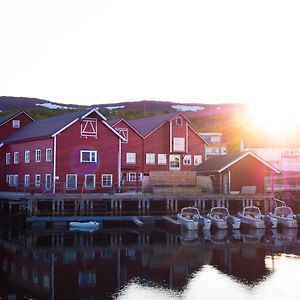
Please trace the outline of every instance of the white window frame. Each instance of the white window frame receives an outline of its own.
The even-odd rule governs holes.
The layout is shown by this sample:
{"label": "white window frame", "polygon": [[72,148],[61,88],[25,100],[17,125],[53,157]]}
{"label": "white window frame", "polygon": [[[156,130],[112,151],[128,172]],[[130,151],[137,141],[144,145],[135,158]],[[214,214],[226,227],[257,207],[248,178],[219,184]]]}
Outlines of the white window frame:
{"label": "white window frame", "polygon": [[44,151],[46,151],[46,162],[51,162],[52,160],[52,148],[48,148]]}
{"label": "white window frame", "polygon": [[[172,170],[180,170],[181,164],[180,155],[178,154],[170,154],[169,159],[169,169]],[[178,167],[172,166],[171,165],[173,161],[172,162],[172,157],[174,157],[174,159],[176,158],[180,158],[178,160]]]}
{"label": "white window frame", "polygon": [[154,165],[155,163],[155,153],[146,153],[146,164],[149,165]]}
{"label": "white window frame", "polygon": [[35,152],[35,162],[41,162],[41,149],[36,149]]}
{"label": "white window frame", "polygon": [[6,153],[5,159],[6,163],[6,165],[9,165],[10,163],[10,153]]}
{"label": "white window frame", "polygon": [[30,151],[26,150],[24,153],[24,162],[26,163],[30,163]]}
{"label": "white window frame", "polygon": [[158,165],[167,165],[167,154],[158,154],[158,160],[157,158]]}
{"label": "white window frame", "polygon": [[[97,119],[95,118],[84,118],[81,122],[81,136],[88,137],[93,137],[97,138]],[[88,128],[90,129],[92,130],[88,130]]]}
{"label": "white window frame", "polygon": [[9,186],[13,186],[14,180],[14,175],[10,175],[12,174],[8,175],[8,182]]}
{"label": "white window frame", "polygon": [[197,166],[201,164],[202,164],[202,155],[194,155],[194,165]]}
{"label": "white window frame", "polygon": [[18,164],[19,162],[19,152],[14,152],[14,164]]}
{"label": "white window frame", "polygon": [[[97,151],[93,150],[80,150],[80,162],[83,163],[97,163]],[[89,160],[83,160],[83,157],[84,153],[89,153]],[[94,157],[93,159],[93,155],[94,153]]]}
{"label": "white window frame", "polygon": [[[86,190],[95,190],[96,188],[96,175],[94,174],[85,174],[84,186]],[[87,187],[87,180],[86,180],[88,176],[93,176],[94,179],[93,183],[94,183],[93,187]]]}
{"label": "white window frame", "polygon": [[[112,187],[113,185],[113,175],[111,174],[102,174],[101,181],[102,188],[103,187]],[[104,177],[110,177],[110,181],[111,183],[110,185],[104,184]]]}
{"label": "white window frame", "polygon": [[24,187],[29,187],[30,185],[30,175],[28,174],[24,174]]}
{"label": "white window frame", "polygon": [[41,175],[39,174],[35,174],[35,187],[40,187],[41,185]]}
{"label": "white window frame", "polygon": [[184,155],[183,160],[183,164],[186,165],[192,165],[192,156],[190,155]]}
{"label": "white window frame", "polygon": [[[51,189],[51,185],[52,175],[50,174],[45,174],[45,188],[47,189]],[[47,179],[49,176],[50,180],[48,181]]]}
{"label": "white window frame", "polygon": [[183,117],[176,117],[176,125],[178,126],[182,126],[183,123],[182,120],[183,122],[182,118]]}
{"label": "white window frame", "polygon": [[12,120],[12,128],[20,128],[20,120]]}
{"label": "white window frame", "polygon": [[127,152],[126,155],[126,163],[129,164],[136,164],[136,153],[132,152]]}
{"label": "white window frame", "polygon": [[125,140],[124,142],[122,139],[121,143],[128,143],[128,128],[115,128],[115,129]]}
{"label": "white window frame", "polygon": [[[76,190],[77,188],[77,174],[66,174],[66,189],[69,190]],[[75,185],[74,187],[70,187],[68,183],[69,183],[68,178],[69,177],[70,177],[73,176],[75,177]]]}
{"label": "white window frame", "polygon": [[13,186],[18,186],[19,179],[17,174],[13,175]]}
{"label": "white window frame", "polygon": [[139,172],[128,172],[127,175],[127,181],[130,182],[136,182],[137,180],[141,182],[143,179],[143,173]]}
{"label": "white window frame", "polygon": [[185,138],[179,137],[174,137],[173,140],[173,151],[176,152],[185,152]]}

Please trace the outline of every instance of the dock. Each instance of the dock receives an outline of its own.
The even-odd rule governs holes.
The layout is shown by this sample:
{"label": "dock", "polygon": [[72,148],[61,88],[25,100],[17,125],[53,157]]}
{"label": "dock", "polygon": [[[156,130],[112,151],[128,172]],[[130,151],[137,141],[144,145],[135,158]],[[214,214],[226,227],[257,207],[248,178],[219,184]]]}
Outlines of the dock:
{"label": "dock", "polygon": [[[158,215],[165,216],[176,215],[183,207],[190,206],[197,207],[201,213],[207,213],[211,207],[218,206],[224,206],[234,213],[246,206],[253,205],[258,206],[263,211],[270,211],[274,203],[274,200],[271,194],[226,195],[224,194],[201,194],[197,195],[153,193],[117,193],[113,194],[97,193],[75,194],[64,193],[56,194],[37,194],[6,192],[0,192],[0,204],[1,212],[8,215],[12,215],[17,212],[22,212],[26,214],[31,221],[30,217],[73,217],[73,220],[80,220],[80,217],[88,216],[90,220],[97,220],[101,217],[109,218],[118,216],[120,220],[128,218],[139,226],[140,226],[141,217]],[[173,221],[166,219],[169,223]]]}

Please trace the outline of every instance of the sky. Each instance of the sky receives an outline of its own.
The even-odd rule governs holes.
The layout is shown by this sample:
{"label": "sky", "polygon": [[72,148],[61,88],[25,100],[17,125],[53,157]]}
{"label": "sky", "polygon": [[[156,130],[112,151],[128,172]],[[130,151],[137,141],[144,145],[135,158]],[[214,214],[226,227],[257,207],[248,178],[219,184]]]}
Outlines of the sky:
{"label": "sky", "polygon": [[81,0],[0,0],[0,96],[16,96],[33,97],[65,103],[92,104],[144,100],[158,100],[185,103],[232,103],[236,102],[269,103],[294,103],[300,100],[300,41],[299,37],[300,21],[300,1],[258,0],[206,0]]}

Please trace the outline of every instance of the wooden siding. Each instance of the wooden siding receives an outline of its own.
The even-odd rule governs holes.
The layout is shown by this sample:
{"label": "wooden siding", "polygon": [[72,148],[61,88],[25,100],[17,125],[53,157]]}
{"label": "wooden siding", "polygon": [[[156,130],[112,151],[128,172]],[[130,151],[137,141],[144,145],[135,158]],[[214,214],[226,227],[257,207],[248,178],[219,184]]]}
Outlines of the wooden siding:
{"label": "wooden siding", "polygon": [[[1,176],[2,188],[5,188],[5,190],[16,190],[16,187],[10,187],[5,183],[6,179],[6,175],[18,175],[19,187],[20,189],[24,188],[24,175],[29,173],[30,177],[31,187],[34,187],[35,174],[41,174],[41,179],[42,189],[45,182],[45,175],[50,173],[53,179],[53,155],[52,156],[52,162],[46,162],[46,149],[51,148],[53,153],[53,142],[51,137],[46,139],[5,145],[1,150],[1,162],[2,160]],[[36,163],[35,159],[35,150],[41,149],[41,161]],[[30,163],[25,163],[25,151],[30,151]],[[19,163],[17,164],[14,163],[14,152],[19,152]],[[6,153],[10,153],[10,164],[6,165],[5,159]],[[37,191],[41,191],[38,188]]]}
{"label": "wooden siding", "polygon": [[[18,115],[17,115],[7,122],[0,126],[0,140],[12,134],[24,126],[34,121],[28,116],[28,115],[23,112],[22,112]],[[20,122],[20,128],[13,128],[12,124],[13,122],[13,120],[19,120]]]}
{"label": "wooden siding", "polygon": [[[102,121],[96,113],[88,116],[90,118],[97,118],[97,138],[93,137],[81,137],[80,133],[81,127],[80,121],[75,122],[74,124],[59,134],[57,136],[56,172],[57,181],[64,183],[66,179],[66,174],[77,174],[78,192],[81,192],[82,185],[84,182],[85,174],[96,174],[96,191],[110,191],[112,188],[101,188],[101,179],[103,174],[113,174],[113,186],[117,188],[119,174],[118,163],[119,137],[115,134],[106,126],[102,122]],[[80,163],[80,150],[86,150],[97,151],[97,162]],[[58,192],[61,187],[57,186]]]}

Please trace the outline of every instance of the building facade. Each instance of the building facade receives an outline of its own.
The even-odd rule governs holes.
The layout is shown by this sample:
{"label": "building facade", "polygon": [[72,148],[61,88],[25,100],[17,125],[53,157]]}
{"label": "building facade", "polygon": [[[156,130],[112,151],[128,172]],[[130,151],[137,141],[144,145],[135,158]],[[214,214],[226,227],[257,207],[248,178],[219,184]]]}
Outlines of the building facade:
{"label": "building facade", "polygon": [[122,137],[107,123],[105,118],[95,109],[87,111],[74,113],[33,122],[11,135],[2,140],[1,155],[4,159],[2,160],[1,175],[2,189],[12,191],[23,190],[46,193],[65,192],[106,192],[119,187],[121,172],[121,143]]}

